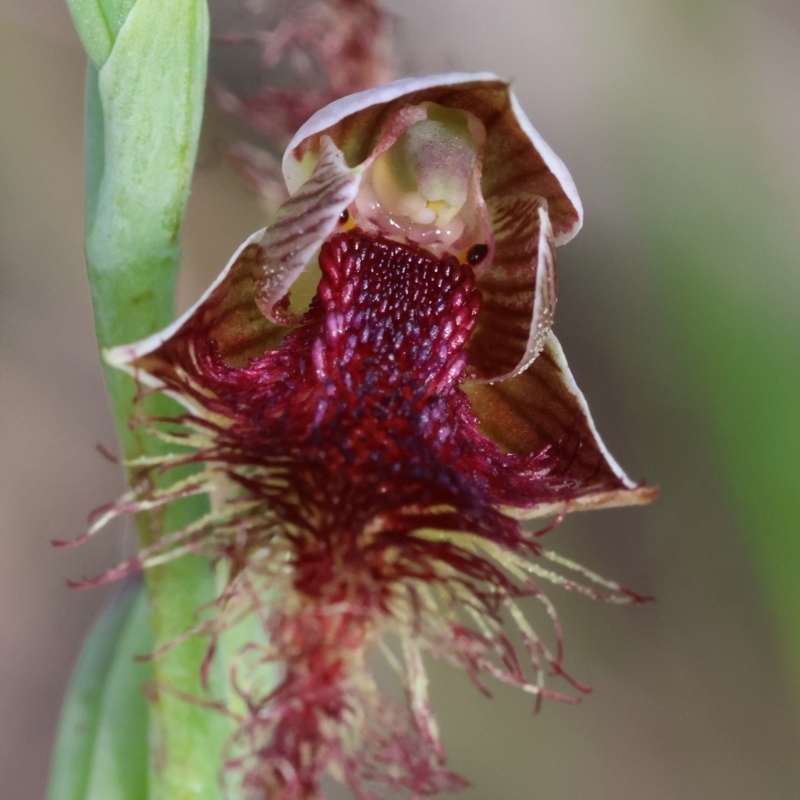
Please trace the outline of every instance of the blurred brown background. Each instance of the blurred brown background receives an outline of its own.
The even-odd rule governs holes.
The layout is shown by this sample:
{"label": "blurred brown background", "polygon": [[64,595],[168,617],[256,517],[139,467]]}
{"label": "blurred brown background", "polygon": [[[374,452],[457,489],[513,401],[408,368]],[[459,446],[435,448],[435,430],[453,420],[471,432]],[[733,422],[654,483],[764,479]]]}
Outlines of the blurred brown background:
{"label": "blurred brown background", "polygon": [[[490,70],[512,78],[524,109],[572,171],[586,207],[587,227],[560,255],[560,300],[556,328],[607,444],[631,475],[662,484],[662,497],[654,507],[579,515],[552,535],[555,548],[659,600],[642,607],[614,608],[553,592],[565,626],[568,669],[596,689],[578,708],[551,702],[534,718],[529,699],[499,686],[492,701],[478,696],[464,676],[434,664],[432,693],[453,768],[474,782],[461,798],[508,800],[789,800],[800,796],[800,670],[789,588],[800,581],[800,521],[787,510],[800,486],[794,429],[775,433],[770,423],[790,415],[800,355],[800,98],[800,5],[788,0],[638,0],[394,0],[399,48],[407,71]],[[119,558],[130,534],[120,527],[77,551],[54,552],[48,541],[80,533],[88,512],[120,491],[119,472],[94,450],[98,442],[115,449],[96,353],[82,257],[82,96],[85,58],[59,0],[0,0],[0,798],[42,798],[59,705],[81,639],[109,592],[71,593],[64,580],[101,571]],[[242,239],[264,223],[255,195],[225,163],[225,148],[243,130],[210,105],[186,227],[181,307],[197,296]],[[210,0],[218,20],[224,17],[223,0]]]}

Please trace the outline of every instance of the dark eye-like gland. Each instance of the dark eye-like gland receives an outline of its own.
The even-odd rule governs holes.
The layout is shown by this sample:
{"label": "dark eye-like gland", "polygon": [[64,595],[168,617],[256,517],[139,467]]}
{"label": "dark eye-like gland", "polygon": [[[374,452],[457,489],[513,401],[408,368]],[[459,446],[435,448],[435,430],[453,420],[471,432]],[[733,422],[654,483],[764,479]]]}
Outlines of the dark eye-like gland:
{"label": "dark eye-like gland", "polygon": [[345,208],[341,213],[338,219],[339,224],[342,225],[346,224],[350,220],[350,215],[349,210]]}
{"label": "dark eye-like gland", "polygon": [[476,244],[469,248],[466,259],[469,264],[473,266],[480,264],[486,257],[489,251],[487,244]]}

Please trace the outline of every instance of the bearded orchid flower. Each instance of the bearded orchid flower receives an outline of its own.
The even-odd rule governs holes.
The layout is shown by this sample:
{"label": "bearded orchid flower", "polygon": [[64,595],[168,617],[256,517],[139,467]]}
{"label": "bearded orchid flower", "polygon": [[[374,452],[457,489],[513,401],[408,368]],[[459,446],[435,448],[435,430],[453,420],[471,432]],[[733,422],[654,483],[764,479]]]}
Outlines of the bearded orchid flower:
{"label": "bearded orchid flower", "polygon": [[[227,755],[231,776],[255,796],[296,800],[321,797],[320,780],[326,772],[349,786],[357,798],[374,798],[379,787],[405,790],[415,797],[465,785],[448,770],[427,696],[423,653],[464,668],[480,688],[485,674],[543,698],[547,674],[564,674],[557,615],[539,584],[547,582],[620,603],[642,598],[549,551],[538,533],[523,528],[520,521],[582,509],[649,502],[657,490],[632,483],[604,447],[551,328],[556,297],[555,246],[573,238],[583,221],[580,200],[566,168],[531,125],[506,82],[490,74],[454,74],[403,80],[339,100],[314,115],[293,137],[282,163],[290,195],[268,227],[247,239],[196,305],[160,334],[106,352],[109,363],[134,375],[143,388],[175,397],[187,412],[159,437],[176,445],[173,456],[143,459],[131,466],[145,474],[200,463],[202,470],[162,490],[147,480],[96,516],[87,537],[116,515],[152,508],[187,495],[209,493],[213,509],[206,517],[150,546],[94,583],[193,552],[209,555],[226,567],[227,579],[211,618],[195,629],[215,638],[247,616],[256,615],[265,635],[244,647],[231,677],[240,701],[229,709],[240,721]],[[380,651],[396,669],[407,695],[407,708],[391,703],[378,689],[368,660]],[[526,596],[538,597],[555,625],[556,647],[548,647],[525,618],[517,601]],[[506,616],[518,627],[527,656],[518,655],[502,626]],[[284,672],[275,687],[258,678],[262,666],[278,662]]]}

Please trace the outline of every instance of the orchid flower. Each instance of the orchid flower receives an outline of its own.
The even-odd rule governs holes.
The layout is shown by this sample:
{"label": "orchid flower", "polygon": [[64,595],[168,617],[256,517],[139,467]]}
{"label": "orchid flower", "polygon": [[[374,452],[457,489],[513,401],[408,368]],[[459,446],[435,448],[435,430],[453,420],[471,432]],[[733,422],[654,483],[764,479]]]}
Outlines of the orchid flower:
{"label": "orchid flower", "polygon": [[[199,463],[203,469],[163,490],[147,480],[96,516],[87,537],[118,514],[148,509],[191,494],[209,494],[213,510],[201,520],[154,543],[95,583],[192,552],[209,555],[225,568],[226,579],[212,617],[194,630],[216,637],[253,614],[264,631],[243,649],[232,670],[238,731],[228,745],[229,774],[255,796],[296,800],[321,797],[320,781],[326,771],[364,799],[383,787],[425,796],[464,785],[446,766],[427,692],[423,653],[463,668],[481,689],[486,676],[517,686],[537,699],[556,694],[543,684],[547,674],[564,675],[558,619],[540,584],[548,583],[620,603],[642,598],[546,549],[540,534],[523,527],[520,521],[582,509],[649,502],[657,490],[631,482],[604,447],[551,328],[556,298],[555,247],[572,239],[582,224],[581,202],[568,171],[524,115],[508,83],[491,74],[452,74],[403,80],[338,100],[312,116],[291,140],[282,164],[289,195],[269,227],[249,236],[202,298],[174,324],[141,342],[107,350],[107,362],[135,376],[144,390],[172,395],[187,409],[175,428],[154,427],[175,453],[134,463],[144,473]],[[396,668],[408,705],[395,705],[378,691],[369,662],[378,651]],[[548,647],[525,618],[518,602],[525,595],[540,599],[555,625],[556,647]],[[517,625],[526,651],[523,659],[503,630],[504,617]],[[263,685],[258,669],[278,662],[283,668],[277,685]]]}

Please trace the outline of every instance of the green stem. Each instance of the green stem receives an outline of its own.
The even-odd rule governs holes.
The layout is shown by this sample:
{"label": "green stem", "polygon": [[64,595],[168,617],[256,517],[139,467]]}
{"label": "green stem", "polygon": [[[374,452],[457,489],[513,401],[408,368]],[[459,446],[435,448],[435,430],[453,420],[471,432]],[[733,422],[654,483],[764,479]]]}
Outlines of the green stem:
{"label": "green stem", "polygon": [[[208,12],[204,0],[140,0],[136,2],[73,0],[71,9],[92,61],[87,82],[87,152],[86,253],[98,341],[101,349],[140,339],[166,326],[173,317],[175,283],[180,257],[178,240],[196,153],[204,96],[208,35]],[[149,797],[159,800],[217,800],[220,754],[230,729],[224,717],[182,700],[175,695],[203,695],[199,672],[207,643],[194,637],[155,660],[151,708]],[[197,608],[215,597],[215,576],[206,560],[188,556],[180,561],[148,570],[146,580],[156,649],[195,625]],[[158,395],[137,404],[135,382],[120,372],[106,368],[106,382],[110,403],[125,459],[164,453],[164,446],[131,421],[142,416],[169,416],[175,413],[174,403]],[[161,512],[138,515],[137,524],[142,547],[194,520],[207,509],[205,497],[180,501]],[[218,696],[223,693],[222,667],[219,663],[211,679],[211,690]]]}

